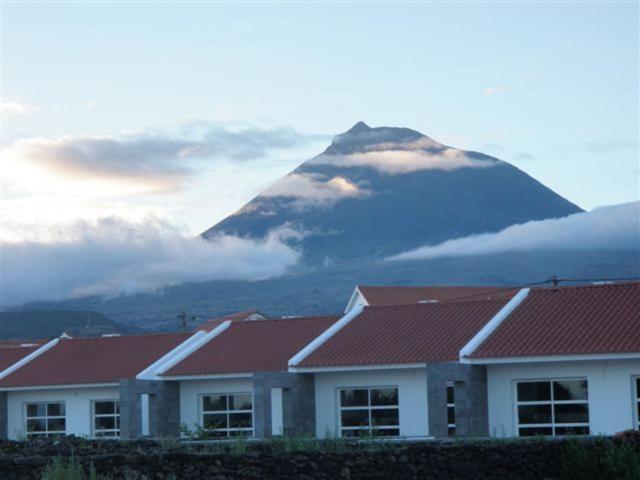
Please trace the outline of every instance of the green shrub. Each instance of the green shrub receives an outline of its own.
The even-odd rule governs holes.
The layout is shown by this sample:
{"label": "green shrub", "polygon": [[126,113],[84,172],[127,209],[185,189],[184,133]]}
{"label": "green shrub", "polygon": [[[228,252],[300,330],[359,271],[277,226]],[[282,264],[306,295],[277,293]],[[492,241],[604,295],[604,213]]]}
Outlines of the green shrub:
{"label": "green shrub", "polygon": [[630,441],[613,442],[607,439],[583,440],[572,439],[568,441],[563,448],[559,480],[640,480],[640,453]]}
{"label": "green shrub", "polygon": [[91,465],[88,475],[85,475],[83,468],[76,458],[64,459],[61,457],[57,457],[46,467],[41,476],[41,480],[109,480],[108,477],[97,474],[93,465]]}

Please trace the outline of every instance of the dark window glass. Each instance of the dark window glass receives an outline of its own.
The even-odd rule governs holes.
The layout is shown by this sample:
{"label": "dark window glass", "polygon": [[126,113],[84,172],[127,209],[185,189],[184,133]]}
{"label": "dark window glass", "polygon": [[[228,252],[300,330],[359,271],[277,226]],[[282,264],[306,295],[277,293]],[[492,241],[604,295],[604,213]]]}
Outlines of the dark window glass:
{"label": "dark window glass", "polygon": [[37,403],[39,404],[28,404],[27,407],[27,416],[30,417],[42,417],[46,416],[46,404],[42,403]]}
{"label": "dark window glass", "polygon": [[455,422],[455,407],[447,407],[447,416],[448,424],[454,424]]}
{"label": "dark window glass", "polygon": [[371,406],[379,406],[398,405],[398,394],[397,389],[393,388],[388,389],[371,389]]}
{"label": "dark window glass", "polygon": [[242,394],[240,395],[233,395],[229,396],[229,410],[252,410],[252,399],[250,394]]}
{"label": "dark window glass", "polygon": [[118,432],[112,431],[104,431],[100,432],[96,432],[95,436],[98,437],[115,437],[119,435]]}
{"label": "dark window glass", "polygon": [[369,410],[343,410],[341,413],[341,423],[343,427],[354,427],[369,426]]}
{"label": "dark window glass", "polygon": [[540,424],[552,423],[551,409],[551,405],[540,404],[542,405],[518,405],[518,418],[520,424]]}
{"label": "dark window glass", "polygon": [[518,401],[522,402],[527,401],[546,401],[551,400],[550,382],[520,382],[517,386]]}
{"label": "dark window glass", "polygon": [[640,401],[640,378],[636,379],[636,395],[639,401]]}
{"label": "dark window glass", "polygon": [[58,418],[56,419],[48,419],[48,430],[51,431],[60,431],[64,432],[66,427],[66,422],[64,418]]}
{"label": "dark window glass", "polygon": [[554,404],[555,424],[568,423],[589,423],[589,413],[587,404]]}
{"label": "dark window glass", "polygon": [[553,384],[554,400],[587,400],[588,398],[587,380],[568,380],[566,381],[554,381]]}
{"label": "dark window glass", "polygon": [[227,410],[227,395],[213,395],[211,396],[203,396],[203,411],[223,411]]}
{"label": "dark window glass", "polygon": [[399,425],[399,413],[398,409],[375,409],[371,411],[372,423],[375,427],[377,425],[386,426],[394,426]]}
{"label": "dark window glass", "polygon": [[590,435],[589,427],[577,427],[556,427],[555,432],[556,435]]}
{"label": "dark window glass", "polygon": [[230,437],[246,437],[254,435],[252,430],[236,430],[234,431],[230,431],[229,434]]}
{"label": "dark window glass", "polygon": [[369,435],[368,430],[342,430],[341,432],[341,436],[344,437],[357,437],[363,435]]}
{"label": "dark window glass", "polygon": [[519,428],[519,436],[541,436],[552,435],[553,431],[551,427],[537,427],[533,428],[528,427],[524,428]]}
{"label": "dark window glass", "polygon": [[448,430],[448,435],[451,436],[455,436],[455,427],[449,427]]}
{"label": "dark window glass", "polygon": [[219,438],[226,437],[228,436],[228,432],[224,430],[212,430],[206,433],[208,437]]}
{"label": "dark window glass", "polygon": [[368,406],[368,389],[349,389],[347,390],[343,390],[340,392],[341,404],[343,407],[358,406]]}
{"label": "dark window glass", "polygon": [[447,403],[451,404],[455,402],[454,391],[454,386],[452,385],[448,386],[447,387]]}
{"label": "dark window glass", "polygon": [[214,429],[227,428],[227,414],[203,414],[203,427],[206,429]]}
{"label": "dark window glass", "polygon": [[47,412],[48,416],[64,416],[65,414],[65,408],[64,403],[51,403],[47,404]]}
{"label": "dark window glass", "polygon": [[111,416],[104,417],[95,417],[95,430],[108,430],[115,429],[116,427],[115,417]]}
{"label": "dark window glass", "polygon": [[46,420],[44,419],[28,419],[27,422],[27,431],[30,432],[42,432],[46,431]]}
{"label": "dark window glass", "polygon": [[112,414],[116,413],[115,402],[111,401],[100,401],[94,403],[94,410],[96,415]]}
{"label": "dark window glass", "polygon": [[252,413],[231,413],[229,416],[229,424],[230,428],[252,428]]}

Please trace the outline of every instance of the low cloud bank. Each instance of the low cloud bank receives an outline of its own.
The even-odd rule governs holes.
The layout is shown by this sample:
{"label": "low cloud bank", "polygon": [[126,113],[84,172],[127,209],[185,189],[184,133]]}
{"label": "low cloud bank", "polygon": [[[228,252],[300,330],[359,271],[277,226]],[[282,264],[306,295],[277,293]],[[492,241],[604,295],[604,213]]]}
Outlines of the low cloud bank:
{"label": "low cloud bank", "polygon": [[510,251],[553,250],[605,249],[620,250],[636,250],[640,252],[640,201],[623,204],[597,208],[590,212],[578,213],[563,218],[542,220],[513,225],[499,232],[476,235],[447,241],[435,246],[426,246],[391,257],[387,260],[414,260],[491,254]]}
{"label": "low cloud bank", "polygon": [[499,165],[500,161],[495,160],[471,158],[466,152],[453,148],[445,147],[426,137],[415,141],[404,143],[381,143],[369,148],[365,151],[346,155],[320,155],[311,160],[310,164],[323,165],[330,165],[338,167],[370,167],[381,173],[389,175],[403,174],[425,170],[436,170],[451,171],[463,168],[487,168]]}
{"label": "low cloud bank", "polygon": [[255,240],[230,236],[218,236],[207,241],[200,238],[188,238],[181,235],[172,227],[158,220],[150,220],[136,224],[113,218],[107,218],[94,223],[78,222],[71,228],[60,230],[49,242],[4,242],[2,277],[2,301],[6,306],[37,300],[53,300],[91,295],[107,296],[154,291],[163,287],[190,281],[227,280],[254,280],[282,275],[299,260],[300,253],[286,244],[285,239],[299,237],[299,233],[284,227],[272,231],[263,239]]}
{"label": "low cloud bank", "polygon": [[237,131],[231,131],[221,126],[204,122],[186,125],[178,133],[156,132],[139,132],[113,136],[70,136],[53,139],[37,138],[19,140],[7,148],[5,155],[9,162],[24,162],[69,177],[130,180],[157,184],[160,189],[175,188],[194,172],[192,161],[196,159],[206,159],[222,157],[237,160],[246,160],[264,157],[272,150],[299,147],[319,138],[319,136],[302,134],[288,127],[270,129],[248,128]]}

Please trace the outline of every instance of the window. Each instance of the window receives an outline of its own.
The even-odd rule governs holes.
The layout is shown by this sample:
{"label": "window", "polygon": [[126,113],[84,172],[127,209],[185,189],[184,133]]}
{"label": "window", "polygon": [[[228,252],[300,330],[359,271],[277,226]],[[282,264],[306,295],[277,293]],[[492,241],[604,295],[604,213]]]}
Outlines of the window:
{"label": "window", "polygon": [[342,437],[355,437],[368,435],[383,436],[399,436],[399,422],[398,391],[397,387],[384,387],[380,388],[339,389],[340,405],[340,424]]}
{"label": "window", "polygon": [[635,400],[636,408],[636,427],[639,431],[640,429],[640,377],[636,378],[636,402]]}
{"label": "window", "polygon": [[204,429],[210,436],[217,437],[248,436],[253,436],[253,416],[252,393],[239,393],[237,394],[219,394],[202,396],[202,425]]}
{"label": "window", "polygon": [[41,402],[37,403],[27,403],[25,406],[25,415],[27,438],[33,438],[39,436],[43,436],[62,435],[66,433],[66,414],[64,402]]}
{"label": "window", "polygon": [[120,437],[120,418],[119,401],[115,400],[102,400],[93,402],[93,437]]}
{"label": "window", "polygon": [[586,379],[574,379],[570,380],[530,381],[517,383],[517,408],[518,430],[519,436],[554,435],[586,435],[590,433],[589,424],[588,385]]}
{"label": "window", "polygon": [[455,406],[454,383],[452,382],[447,382],[446,388],[447,398],[447,408],[448,436],[455,436],[456,425],[455,422]]}

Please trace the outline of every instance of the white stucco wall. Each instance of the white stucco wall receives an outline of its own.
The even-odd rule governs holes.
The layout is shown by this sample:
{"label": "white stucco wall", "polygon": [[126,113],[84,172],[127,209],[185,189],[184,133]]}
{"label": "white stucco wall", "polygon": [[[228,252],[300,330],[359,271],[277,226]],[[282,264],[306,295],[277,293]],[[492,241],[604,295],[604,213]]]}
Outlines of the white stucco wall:
{"label": "white stucco wall", "polygon": [[488,365],[488,376],[489,432],[494,436],[517,436],[516,399],[515,383],[519,380],[556,379],[579,377],[588,379],[589,414],[591,434],[612,434],[624,430],[634,428],[635,405],[633,401],[633,377],[640,375],[640,360],[619,360],[617,361],[599,361],[536,363],[503,365]]}
{"label": "white stucco wall", "polygon": [[180,410],[181,424],[186,424],[188,428],[193,429],[194,425],[200,425],[201,421],[201,408],[199,396],[214,393],[236,393],[253,392],[253,380],[249,378],[241,379],[198,380],[180,381]]}
{"label": "white stucco wall", "polygon": [[316,398],[316,435],[320,437],[340,435],[339,422],[339,405],[338,390],[343,388],[356,387],[382,387],[397,386],[398,390],[400,432],[400,436],[428,436],[427,388],[426,369],[414,369],[317,373],[315,386]]}
{"label": "white stucco wall", "polygon": [[8,435],[10,439],[18,439],[25,435],[25,404],[33,402],[65,402],[66,414],[66,433],[81,436],[91,436],[91,401],[96,400],[119,400],[119,391],[117,387],[95,388],[81,388],[10,391],[8,393]]}

